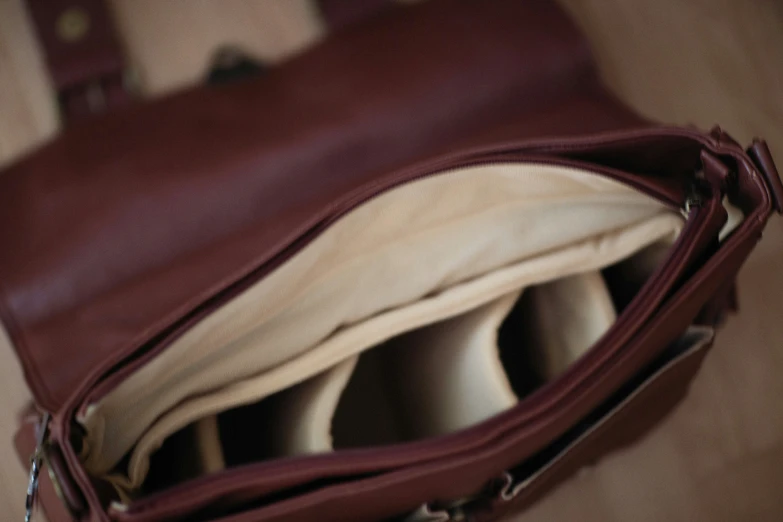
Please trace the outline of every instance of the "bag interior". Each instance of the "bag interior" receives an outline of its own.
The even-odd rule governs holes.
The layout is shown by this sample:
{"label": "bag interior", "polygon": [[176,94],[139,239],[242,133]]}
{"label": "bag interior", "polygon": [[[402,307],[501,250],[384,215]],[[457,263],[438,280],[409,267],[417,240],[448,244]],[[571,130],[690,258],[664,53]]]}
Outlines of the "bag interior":
{"label": "bag interior", "polygon": [[585,170],[543,164],[507,163],[461,168],[413,181],[385,192],[348,212],[281,266],[205,318],[115,388],[83,409],[78,419],[84,429],[81,459],[91,474],[110,480],[125,500],[207,473],[269,459],[416,440],[447,434],[481,422],[508,409],[582,356],[606,331],[665,256],[683,226],[681,213],[626,185]]}

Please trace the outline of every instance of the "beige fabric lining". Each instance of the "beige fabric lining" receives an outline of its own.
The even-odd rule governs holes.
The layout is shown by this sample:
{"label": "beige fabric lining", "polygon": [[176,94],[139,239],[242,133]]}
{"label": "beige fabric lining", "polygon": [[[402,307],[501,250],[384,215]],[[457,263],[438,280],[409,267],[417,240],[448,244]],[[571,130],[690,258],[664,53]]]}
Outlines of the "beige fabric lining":
{"label": "beige fabric lining", "polygon": [[534,330],[529,332],[530,338],[535,345],[536,366],[539,373],[551,379],[563,372],[570,364],[582,355],[606,332],[616,319],[616,314],[610,293],[599,270],[562,278],[528,289],[527,303],[533,310],[534,320],[525,324]]}
{"label": "beige fabric lining", "polygon": [[477,423],[514,406],[518,400],[507,378],[498,353],[498,329],[518,299],[520,292],[516,291],[459,316],[411,331],[395,338],[383,347],[385,357],[383,365],[390,373],[387,380],[392,387],[398,415],[404,424],[406,439],[413,440],[448,433]]}
{"label": "beige fabric lining", "polygon": [[[333,450],[333,446],[324,440],[331,424],[339,447],[348,448],[421,439],[448,433],[473,425],[514,406],[519,400],[510,381],[516,374],[508,375],[501,359],[500,335],[501,325],[507,318],[523,327],[506,336],[503,349],[522,357],[533,357],[542,352],[552,352],[558,365],[547,364],[534,382],[516,383],[526,390],[534,388],[540,379],[547,380],[556,376],[588,350],[616,319],[613,303],[600,272],[592,271],[525,289],[528,298],[519,301],[520,291],[515,291],[459,315],[403,333],[362,353],[362,364],[350,378],[351,384],[344,390],[347,372],[334,372],[346,363],[279,393],[266,431],[275,433],[273,445],[265,455],[280,456]],[[316,439],[325,443],[320,446],[302,447],[278,442],[279,434],[287,441]],[[326,382],[342,390],[337,414],[335,395],[326,388]],[[299,412],[318,410],[322,413],[316,421],[309,421]],[[357,357],[347,361],[353,371]]]}
{"label": "beige fabric lining", "polygon": [[[518,401],[500,357],[498,336],[501,325],[518,301],[521,291],[516,291],[455,317],[404,333],[383,346],[383,366],[389,374],[387,380],[393,388],[397,413],[404,425],[406,438],[411,440],[446,434],[477,424],[514,406]],[[506,349],[543,357],[545,362],[540,369],[540,376],[545,379],[553,378],[587,351],[614,322],[616,314],[607,288],[598,270],[567,277],[523,290],[527,295],[522,313],[531,317],[533,321],[524,321],[525,326],[536,326],[514,337],[514,345]]]}
{"label": "beige fabric lining", "polygon": [[282,391],[283,396],[277,406],[276,418],[264,420],[272,424],[266,428],[273,433],[273,446],[269,452],[278,456],[286,456],[329,451],[333,449],[331,433],[332,422],[340,397],[348,382],[358,359],[354,356],[336,365],[328,370],[289,389]]}
{"label": "beige fabric lining", "polygon": [[95,475],[107,474],[134,445],[126,487],[135,488],[147,473],[149,452],[167,435],[198,418],[259,399],[297,383],[399,333],[460,313],[525,286],[606,266],[655,241],[676,234],[683,220],[654,200],[626,186],[587,172],[545,165],[507,164],[468,168],[425,179],[395,189],[350,212],[279,269],[202,321],[96,404],[90,406],[81,421],[86,430],[85,466]]}
{"label": "beige fabric lining", "polygon": [[197,454],[200,459],[200,468],[206,474],[214,472],[226,468],[222,448],[220,441],[219,429],[216,416],[208,416],[201,419],[195,423],[195,428],[194,439],[197,444]]}

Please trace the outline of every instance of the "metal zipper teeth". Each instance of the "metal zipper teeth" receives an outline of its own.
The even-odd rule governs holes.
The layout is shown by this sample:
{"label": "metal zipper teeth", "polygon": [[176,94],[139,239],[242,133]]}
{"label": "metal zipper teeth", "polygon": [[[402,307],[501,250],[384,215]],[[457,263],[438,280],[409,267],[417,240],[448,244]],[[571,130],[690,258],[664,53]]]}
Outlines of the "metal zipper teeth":
{"label": "metal zipper teeth", "polygon": [[[683,203],[668,199],[659,193],[651,194],[643,187],[629,183],[618,170],[596,166],[574,160],[558,160],[527,153],[500,153],[503,157],[493,159],[490,154],[479,154],[474,158],[469,158],[458,161],[449,158],[414,170],[412,174],[404,174],[393,180],[384,179],[370,185],[327,211],[325,217],[304,228],[293,242],[249,273],[242,275],[190,312],[183,313],[180,318],[146,342],[151,346],[138,349],[105,365],[103,370],[98,372],[105,375],[86,394],[82,407],[99,400],[111,391],[117,383],[162,351],[190,327],[207,315],[212,310],[224,304],[291,258],[321,234],[338,219],[357,207],[368,203],[390,191],[401,186],[434,176],[446,175],[459,169],[489,165],[523,163],[531,165],[547,165],[584,170],[629,186],[655,199],[673,209],[686,210]],[[125,364],[114,373],[108,373],[112,367],[116,367],[124,360]],[[158,344],[154,343],[154,338],[165,338]]]}

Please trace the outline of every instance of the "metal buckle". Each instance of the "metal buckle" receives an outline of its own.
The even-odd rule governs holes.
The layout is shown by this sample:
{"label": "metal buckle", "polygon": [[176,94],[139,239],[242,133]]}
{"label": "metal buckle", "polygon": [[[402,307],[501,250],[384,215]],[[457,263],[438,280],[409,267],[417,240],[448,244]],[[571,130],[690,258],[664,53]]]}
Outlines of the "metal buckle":
{"label": "metal buckle", "polygon": [[29,475],[25,507],[26,511],[25,518],[25,522],[31,522],[37,498],[40,471],[45,455],[45,448],[47,440],[48,428],[51,417],[49,413],[44,413],[37,429],[36,447],[31,459],[31,465]]}

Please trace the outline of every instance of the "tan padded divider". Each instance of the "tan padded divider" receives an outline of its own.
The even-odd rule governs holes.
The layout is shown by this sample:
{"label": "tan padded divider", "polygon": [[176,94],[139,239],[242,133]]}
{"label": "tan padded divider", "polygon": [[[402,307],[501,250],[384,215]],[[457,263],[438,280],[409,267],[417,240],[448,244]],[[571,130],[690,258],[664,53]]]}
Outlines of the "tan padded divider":
{"label": "tan padded divider", "polygon": [[216,416],[208,416],[197,421],[195,427],[195,432],[194,436],[197,446],[197,452],[200,459],[200,466],[204,473],[211,473],[225,468],[225,464],[219,434],[219,429]]}
{"label": "tan padded divider", "polygon": [[610,293],[599,270],[562,278],[528,289],[527,302],[534,315],[534,320],[527,323],[533,331],[529,332],[531,342],[535,343],[536,366],[539,373],[549,379],[556,377],[581,356],[606,332],[616,319],[616,314]]}
{"label": "tan padded divider", "polygon": [[325,372],[282,392],[283,396],[278,404],[279,409],[274,418],[269,420],[275,424],[267,427],[273,434],[274,447],[269,449],[277,456],[288,456],[329,451],[333,449],[331,433],[332,420],[341,395],[347,384],[358,358],[354,356],[336,365]]}
{"label": "tan padded divider", "polygon": [[[515,291],[469,312],[395,337],[383,347],[383,365],[389,374],[387,380],[394,391],[398,414],[402,416],[407,439],[418,439],[445,434],[477,424],[514,406],[518,401],[500,358],[498,339],[500,327],[520,297],[520,291]],[[509,349],[523,350],[541,360],[539,371],[544,379],[553,378],[586,352],[615,321],[616,314],[607,288],[598,270],[559,279],[523,290],[525,309],[524,331],[515,341],[518,345]]]}

